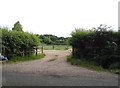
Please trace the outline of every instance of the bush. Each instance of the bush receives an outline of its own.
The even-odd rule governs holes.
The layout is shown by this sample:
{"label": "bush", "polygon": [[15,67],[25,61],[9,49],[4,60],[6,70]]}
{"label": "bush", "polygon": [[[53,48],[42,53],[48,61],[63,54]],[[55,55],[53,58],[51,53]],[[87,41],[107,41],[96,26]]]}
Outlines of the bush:
{"label": "bush", "polygon": [[113,64],[117,62],[120,62],[120,32],[106,31],[108,30],[106,26],[101,26],[96,29],[92,31],[80,29],[76,29],[76,30],[72,32],[72,36],[69,40],[70,46],[71,44],[73,48],[73,52],[72,54],[74,58],[76,58],[83,59],[83,58],[88,61],[93,61],[104,68],[108,68]]}
{"label": "bush", "polygon": [[120,69],[120,62],[114,62],[116,63],[112,63],[109,67],[109,69]]}
{"label": "bush", "polygon": [[3,55],[8,57],[9,58],[13,57],[16,53],[17,56],[25,56],[29,54],[33,53],[34,49],[34,47],[38,46],[40,42],[39,41],[38,37],[36,35],[21,31],[15,31],[14,29],[14,31],[6,29],[7,28],[1,28],[2,34],[2,53]]}
{"label": "bush", "polygon": [[26,61],[35,60],[43,58],[45,55],[46,54],[38,54],[37,56],[32,54],[31,55],[22,57],[20,56],[15,56],[10,60],[6,63],[20,62],[23,61],[21,62]]}

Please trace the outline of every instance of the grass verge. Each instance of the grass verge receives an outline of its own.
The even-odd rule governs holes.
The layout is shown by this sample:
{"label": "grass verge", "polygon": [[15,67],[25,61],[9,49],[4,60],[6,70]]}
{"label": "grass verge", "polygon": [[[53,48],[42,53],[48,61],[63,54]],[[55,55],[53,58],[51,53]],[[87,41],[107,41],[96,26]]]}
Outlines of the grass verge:
{"label": "grass verge", "polygon": [[11,63],[20,62],[33,60],[44,58],[45,54],[39,54],[36,56],[32,54],[33,55],[28,56],[24,56],[24,57],[17,56],[6,62],[7,63]]}
{"label": "grass verge", "polygon": [[100,66],[99,67],[96,63],[92,62],[89,61],[89,62],[85,60],[75,59],[71,56],[73,55],[71,55],[67,57],[67,62],[69,62],[73,65],[75,65],[79,66],[84,67],[91,70],[97,71],[101,72],[99,71],[110,72],[117,74],[120,74],[120,69],[105,69]]}

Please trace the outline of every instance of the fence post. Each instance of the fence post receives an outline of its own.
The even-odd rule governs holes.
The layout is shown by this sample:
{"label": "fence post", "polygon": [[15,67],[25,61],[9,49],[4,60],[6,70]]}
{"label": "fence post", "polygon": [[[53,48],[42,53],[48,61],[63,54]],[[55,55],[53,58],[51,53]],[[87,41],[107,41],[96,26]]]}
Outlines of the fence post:
{"label": "fence post", "polygon": [[36,48],[36,57],[37,55],[37,46]]}
{"label": "fence post", "polygon": [[23,49],[23,56],[22,54],[23,58],[25,55],[25,51]]}
{"label": "fence post", "polygon": [[74,51],[74,46],[72,46],[72,55],[74,58],[74,53],[75,49]]}
{"label": "fence post", "polygon": [[5,51],[6,53],[5,48],[6,47],[3,47],[3,49],[1,53],[5,56]]}
{"label": "fence post", "polygon": [[43,45],[41,48],[43,54]]}
{"label": "fence post", "polygon": [[54,49],[54,44],[53,46],[53,51]]}

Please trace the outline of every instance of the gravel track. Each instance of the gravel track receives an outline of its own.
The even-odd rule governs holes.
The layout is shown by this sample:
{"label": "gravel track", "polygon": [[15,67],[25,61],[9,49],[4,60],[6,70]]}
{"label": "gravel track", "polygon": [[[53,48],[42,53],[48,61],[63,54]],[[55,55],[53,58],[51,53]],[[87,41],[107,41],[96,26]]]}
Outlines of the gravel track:
{"label": "gravel track", "polygon": [[105,80],[103,79],[111,80],[112,83],[112,80],[117,82],[118,82],[118,75],[106,72],[98,72],[87,69],[82,67],[74,66],[67,62],[66,63],[66,58],[71,52],[68,50],[65,51],[61,50],[44,50],[44,52],[46,55],[43,59],[30,61],[24,62],[19,62],[11,64],[5,64],[2,66],[3,70],[4,73],[6,71],[9,72],[21,73],[26,74],[26,73],[39,75],[42,76],[52,76],[57,78],[66,77],[72,77],[79,78],[87,80],[88,79],[97,80],[95,79],[100,80]]}
{"label": "gravel track", "polygon": [[66,51],[54,50],[45,50],[44,53],[46,54],[45,58],[38,60],[29,61],[25,62],[21,62],[12,64],[7,64],[3,65],[3,70],[7,70],[8,72],[8,70],[13,72],[28,73],[38,74],[45,75],[65,76],[69,76],[82,77],[82,76],[85,77],[101,78],[112,77],[117,77],[117,75],[105,72],[98,72],[90,70],[87,69],[82,67],[74,66],[67,62],[66,63],[66,58],[70,53],[70,51]]}

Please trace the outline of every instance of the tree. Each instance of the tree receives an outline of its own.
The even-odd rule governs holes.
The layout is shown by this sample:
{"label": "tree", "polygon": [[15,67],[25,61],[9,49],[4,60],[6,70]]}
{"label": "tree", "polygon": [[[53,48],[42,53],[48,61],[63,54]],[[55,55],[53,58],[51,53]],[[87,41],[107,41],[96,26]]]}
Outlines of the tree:
{"label": "tree", "polygon": [[2,31],[2,53],[3,55],[8,57],[8,59],[11,58],[13,59],[14,57],[14,55],[19,56],[24,56],[31,55],[34,51],[34,47],[35,47],[39,46],[40,42],[38,36],[34,35],[36,34],[27,33],[29,32],[14,31],[9,30],[5,28],[0,28],[0,34]]}
{"label": "tree", "polygon": [[19,31],[23,31],[22,25],[21,25],[19,21],[18,21],[13,25],[15,26],[11,29],[14,30]]}

